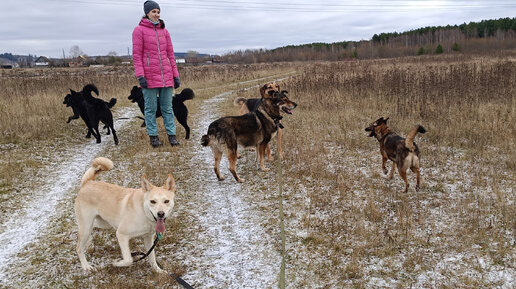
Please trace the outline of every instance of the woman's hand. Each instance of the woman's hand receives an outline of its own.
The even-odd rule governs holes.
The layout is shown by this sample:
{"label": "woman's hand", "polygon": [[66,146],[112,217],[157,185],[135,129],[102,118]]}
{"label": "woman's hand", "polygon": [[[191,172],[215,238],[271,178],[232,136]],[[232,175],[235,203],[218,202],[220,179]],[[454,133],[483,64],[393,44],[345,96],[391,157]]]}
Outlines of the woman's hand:
{"label": "woman's hand", "polygon": [[148,86],[146,78],[143,76],[141,76],[137,78],[141,87],[143,88],[147,88]]}

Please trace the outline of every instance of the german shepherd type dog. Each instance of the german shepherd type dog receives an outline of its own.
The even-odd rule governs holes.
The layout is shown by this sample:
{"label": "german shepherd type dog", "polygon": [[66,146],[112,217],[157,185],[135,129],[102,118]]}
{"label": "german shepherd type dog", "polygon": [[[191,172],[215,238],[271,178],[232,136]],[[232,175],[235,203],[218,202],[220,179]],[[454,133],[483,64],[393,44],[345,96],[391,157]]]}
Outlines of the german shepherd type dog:
{"label": "german shepherd type dog", "polygon": [[[243,115],[250,112],[255,111],[258,107],[262,98],[268,97],[270,91],[280,91],[280,86],[275,82],[267,83],[260,87],[261,98],[251,98],[247,99],[242,97],[239,97],[234,100],[234,105],[239,108],[239,115]],[[278,128],[277,138],[278,144],[278,150],[280,159],[283,159],[282,140],[282,126],[281,121]],[[267,156],[269,161],[274,160],[271,153],[270,144],[268,144],[266,150]],[[282,92],[287,93],[287,90]],[[291,112],[288,114],[292,114]]]}
{"label": "german shepherd type dog", "polygon": [[[76,92],[72,95],[73,90],[70,89],[70,93],[66,95],[62,104],[66,104],[66,107],[71,107],[74,114],[68,118],[67,123],[70,123],[71,121],[80,117],[85,123],[88,128],[88,132],[87,133],[86,138],[90,138],[92,134],[96,137],[95,133],[89,126],[89,118],[87,112],[86,103],[84,98],[82,94]],[[116,98],[111,98],[110,102],[105,102],[109,109],[110,109],[116,104],[117,100]],[[110,133],[110,128],[104,125],[104,129],[107,129],[107,135],[111,134]]]}
{"label": "german shepherd type dog", "polygon": [[[97,143],[101,143],[101,136],[98,129],[99,122],[103,123],[113,135],[115,145],[118,145],[118,139],[113,124],[113,116],[110,109],[117,101],[112,99],[109,103],[105,102],[104,100],[93,97],[91,93],[95,92],[98,96],[99,92],[96,86],[92,84],[86,84],[81,92],[77,92],[71,89],[70,90],[70,96],[68,100],[66,95],[64,104],[68,102],[73,104],[72,108],[77,105],[79,115],[83,118],[88,128],[88,135],[93,134]],[[81,105],[81,99],[85,100]],[[75,117],[71,116],[69,121]]]}
{"label": "german shepherd type dog", "polygon": [[414,140],[417,133],[427,133],[426,129],[420,125],[415,126],[408,134],[406,140],[393,132],[387,125],[387,120],[390,118],[385,119],[381,117],[364,130],[370,132],[369,137],[376,137],[380,145],[380,152],[382,156],[382,169],[385,175],[387,172],[386,163],[388,159],[392,161],[393,165],[388,179],[393,179],[394,171],[397,167],[400,175],[405,183],[405,193],[408,191],[409,185],[407,178],[407,169],[409,168],[416,174],[417,178],[416,191],[419,191],[420,185],[420,171],[419,150]]}
{"label": "german shepherd type dog", "polygon": [[206,135],[202,136],[201,143],[204,146],[210,146],[213,152],[215,161],[214,170],[219,181],[224,179],[219,170],[219,166],[224,150],[227,153],[229,162],[229,169],[238,183],[245,181],[239,177],[236,170],[237,152],[238,144],[247,147],[255,147],[258,153],[260,168],[264,171],[268,171],[264,163],[264,156],[266,148],[271,139],[277,133],[281,118],[280,111],[288,113],[298,105],[294,102],[290,101],[286,93],[278,91],[270,91],[268,97],[262,98],[256,110],[240,116],[229,116],[220,118],[210,124]]}
{"label": "german shepherd type dog", "polygon": [[[76,249],[83,270],[91,270],[92,266],[88,262],[85,255],[86,251],[92,240],[91,234],[94,227],[106,229],[115,229],[123,259],[113,263],[114,266],[130,266],[133,262],[129,245],[130,239],[143,236],[146,252],[151,248],[156,233],[162,234],[165,230],[165,220],[171,213],[174,206],[175,190],[175,182],[173,176],[169,174],[163,186],[159,187],[153,186],[143,174],[141,179],[142,187],[138,189],[129,188],[94,180],[100,171],[107,171],[113,168],[113,162],[107,158],[99,157],[94,160],[91,166],[85,173],[81,182],[81,187],[75,200],[75,211],[78,228],[78,243]],[[160,273],[165,273],[159,267],[155,258],[155,249],[149,255],[149,263],[154,270]]]}
{"label": "german shepherd type dog", "polygon": [[[188,113],[188,109],[184,103],[184,101],[193,99],[195,95],[194,91],[189,88],[185,88],[179,94],[175,94],[172,100],[172,106],[174,115],[177,120],[184,128],[186,132],[185,140],[190,138],[190,128],[187,123]],[[137,103],[143,115],[144,114],[145,108],[145,103],[141,87],[140,87],[134,85],[128,98],[130,100]],[[158,101],[157,106],[156,117],[161,117],[162,115],[159,102]],[[145,128],[145,119],[141,126]]]}

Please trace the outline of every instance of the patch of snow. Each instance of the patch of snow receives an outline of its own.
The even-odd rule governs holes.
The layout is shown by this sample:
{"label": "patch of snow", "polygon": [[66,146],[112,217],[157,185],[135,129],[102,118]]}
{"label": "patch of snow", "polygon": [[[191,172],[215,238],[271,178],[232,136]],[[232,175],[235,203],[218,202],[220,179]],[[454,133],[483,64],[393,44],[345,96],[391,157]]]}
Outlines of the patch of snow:
{"label": "patch of snow", "polygon": [[[264,230],[262,224],[264,217],[252,204],[245,200],[247,190],[244,184],[238,184],[227,170],[229,165],[225,154],[220,165],[221,172],[227,177],[220,183],[216,178],[212,168],[214,161],[211,149],[199,146],[200,150],[191,161],[198,166],[205,169],[207,179],[200,184],[204,205],[196,210],[189,213],[195,214],[201,228],[206,228],[198,233],[200,258],[188,258],[184,261],[189,269],[182,279],[200,282],[204,288],[266,288],[277,287],[281,257],[276,247],[278,240]],[[205,101],[203,105],[203,111],[218,112],[217,106],[235,92],[230,91],[215,96]],[[210,123],[216,119],[217,115],[200,113],[192,118],[198,119],[196,130],[205,134]]]}
{"label": "patch of snow", "polygon": [[[56,206],[63,196],[78,185],[82,176],[93,160],[97,153],[107,146],[114,145],[111,134],[110,136],[103,136],[103,143],[97,144],[94,138],[80,148],[73,152],[73,155],[63,161],[63,162],[47,168],[45,172],[47,183],[41,185],[38,190],[28,194],[30,197],[20,210],[2,223],[1,226],[3,230],[0,234],[0,274],[0,279],[1,283],[6,282],[8,277],[5,272],[9,265],[14,262],[18,253],[22,251],[25,246],[36,240],[40,232],[43,232],[48,224],[55,214]],[[115,128],[118,130],[129,122],[128,118],[137,113],[135,108],[123,108],[115,113]]]}

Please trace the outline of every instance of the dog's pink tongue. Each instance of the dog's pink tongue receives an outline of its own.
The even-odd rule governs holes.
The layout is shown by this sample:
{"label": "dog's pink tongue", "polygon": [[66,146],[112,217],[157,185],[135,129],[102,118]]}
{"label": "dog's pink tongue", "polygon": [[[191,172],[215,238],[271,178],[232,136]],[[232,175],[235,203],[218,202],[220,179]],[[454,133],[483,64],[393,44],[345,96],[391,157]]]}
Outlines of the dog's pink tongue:
{"label": "dog's pink tongue", "polygon": [[163,233],[165,230],[165,226],[164,219],[160,219],[162,218],[158,219],[157,218],[156,225],[156,232],[159,233]]}

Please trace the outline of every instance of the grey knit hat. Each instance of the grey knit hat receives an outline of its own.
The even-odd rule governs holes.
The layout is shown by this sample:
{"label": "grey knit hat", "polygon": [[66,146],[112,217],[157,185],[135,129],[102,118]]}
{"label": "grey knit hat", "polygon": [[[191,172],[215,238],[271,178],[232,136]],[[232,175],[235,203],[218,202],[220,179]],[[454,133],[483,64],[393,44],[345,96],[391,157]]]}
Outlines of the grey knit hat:
{"label": "grey knit hat", "polygon": [[144,2],[144,12],[146,16],[150,11],[154,9],[159,9],[160,11],[160,7],[158,3],[154,1],[149,0]]}

